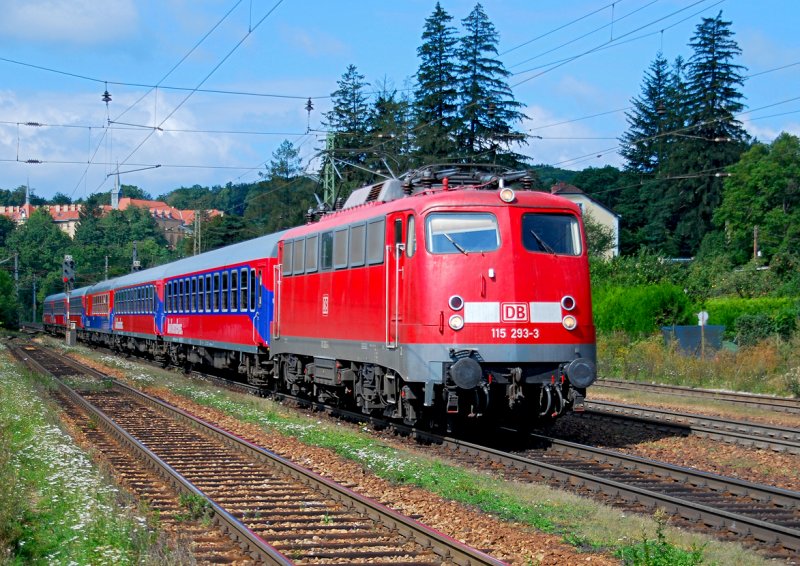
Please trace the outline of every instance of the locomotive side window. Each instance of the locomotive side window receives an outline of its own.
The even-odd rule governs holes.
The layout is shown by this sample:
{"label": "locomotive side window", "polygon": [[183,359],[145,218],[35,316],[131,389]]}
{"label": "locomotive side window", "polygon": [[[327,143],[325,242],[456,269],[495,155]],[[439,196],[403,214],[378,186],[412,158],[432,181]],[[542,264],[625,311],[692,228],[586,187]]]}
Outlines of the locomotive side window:
{"label": "locomotive side window", "polygon": [[356,267],[363,266],[365,262],[366,224],[359,224],[350,226],[350,238],[349,245],[350,267]]}
{"label": "locomotive side window", "polygon": [[348,259],[347,253],[348,253],[348,228],[342,228],[334,232],[333,245],[333,260],[334,268],[339,269],[347,267]]}
{"label": "locomotive side window", "polygon": [[471,252],[485,252],[497,250],[500,245],[500,239],[497,220],[493,214],[487,213],[435,213],[428,215],[426,221],[426,244],[429,252],[436,254],[456,254],[461,253],[466,255]]}
{"label": "locomotive side window", "polygon": [[211,312],[211,275],[205,275],[205,299],[204,297],[205,305],[205,312]]}
{"label": "locomotive side window", "polygon": [[406,251],[407,257],[412,258],[416,250],[415,218],[413,215],[409,215],[407,219],[407,242]]}
{"label": "locomotive side window", "polygon": [[577,218],[571,215],[561,214],[530,213],[522,215],[522,240],[524,246],[528,251],[563,255],[580,256],[582,249],[579,224]]}
{"label": "locomotive side window", "polygon": [[304,239],[298,239],[293,242],[293,248],[292,273],[295,275],[302,274],[304,270]]}
{"label": "locomotive side window", "polygon": [[292,274],[293,248],[293,242],[285,241],[283,248],[283,257],[282,272],[284,276]]}
{"label": "locomotive side window", "polygon": [[[308,273],[317,271],[318,260],[317,253],[317,249],[318,235],[311,236],[307,236],[305,242],[305,272]],[[303,272],[302,267],[299,273]]]}
{"label": "locomotive side window", "polygon": [[326,232],[321,234],[320,239],[320,270],[331,270],[333,263],[333,232]]}
{"label": "locomotive side window", "polygon": [[385,243],[385,219],[381,218],[367,223],[367,264],[372,265],[379,264],[383,262],[384,249]]}

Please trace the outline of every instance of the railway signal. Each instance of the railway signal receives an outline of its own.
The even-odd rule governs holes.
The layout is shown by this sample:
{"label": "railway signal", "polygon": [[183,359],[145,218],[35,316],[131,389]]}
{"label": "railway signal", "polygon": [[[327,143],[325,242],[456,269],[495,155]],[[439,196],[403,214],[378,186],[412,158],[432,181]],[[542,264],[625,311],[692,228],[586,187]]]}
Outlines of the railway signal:
{"label": "railway signal", "polygon": [[64,283],[65,289],[67,292],[73,288],[75,281],[74,260],[71,255],[65,255],[64,257],[62,269],[62,279]]}

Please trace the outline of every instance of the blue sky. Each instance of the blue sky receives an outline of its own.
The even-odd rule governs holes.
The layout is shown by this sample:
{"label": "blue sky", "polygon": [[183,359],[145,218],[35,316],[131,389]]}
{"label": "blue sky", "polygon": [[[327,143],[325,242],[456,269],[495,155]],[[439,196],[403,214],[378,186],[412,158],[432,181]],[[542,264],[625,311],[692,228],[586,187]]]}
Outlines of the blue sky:
{"label": "blue sky", "polygon": [[[356,65],[373,87],[385,82],[397,89],[412,87],[424,20],[433,12],[435,0],[361,1],[237,0],[104,0],[0,0],[0,188],[11,189],[29,182],[39,196],[50,197],[59,191],[76,199],[111,188],[110,174],[119,162],[122,181],[158,195],[180,186],[212,185],[255,181],[276,147],[286,138],[298,146],[310,171],[323,141],[321,114],[330,108],[330,95],[348,64]],[[743,52],[738,62],[747,67],[744,91],[747,110],[740,118],[751,135],[768,142],[784,130],[800,136],[800,3],[795,0],[516,0],[484,0],[483,7],[500,34],[501,60],[514,75],[508,80],[529,118],[521,127],[533,137],[523,150],[537,162],[573,169],[621,163],[615,147],[626,126],[624,110],[639,93],[644,73],[660,49],[670,59],[691,54],[687,44],[700,20],[723,11]],[[441,0],[457,29],[476,3],[472,0]],[[101,97],[107,85],[112,98],[107,108]],[[304,107],[309,96],[315,102],[310,118]],[[224,92],[191,92],[198,88]]]}

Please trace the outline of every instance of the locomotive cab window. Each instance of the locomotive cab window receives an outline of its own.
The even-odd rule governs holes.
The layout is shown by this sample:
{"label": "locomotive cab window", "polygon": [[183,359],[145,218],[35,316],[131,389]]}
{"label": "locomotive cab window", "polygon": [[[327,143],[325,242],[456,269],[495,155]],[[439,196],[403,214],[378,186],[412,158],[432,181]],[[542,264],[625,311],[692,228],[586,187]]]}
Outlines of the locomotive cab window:
{"label": "locomotive cab window", "polygon": [[416,250],[415,218],[413,215],[409,215],[407,219],[407,238],[406,253],[407,257],[412,258]]}
{"label": "locomotive cab window", "polygon": [[582,252],[582,248],[579,224],[577,218],[571,215],[563,214],[537,213],[527,213],[522,216],[522,239],[524,247],[531,252],[545,253],[562,255],[579,256]]}
{"label": "locomotive cab window", "polygon": [[426,220],[426,243],[428,251],[435,254],[462,254],[466,255],[472,252],[487,252],[497,250],[500,245],[500,238],[497,220],[493,214],[487,213],[434,213],[429,215]]}

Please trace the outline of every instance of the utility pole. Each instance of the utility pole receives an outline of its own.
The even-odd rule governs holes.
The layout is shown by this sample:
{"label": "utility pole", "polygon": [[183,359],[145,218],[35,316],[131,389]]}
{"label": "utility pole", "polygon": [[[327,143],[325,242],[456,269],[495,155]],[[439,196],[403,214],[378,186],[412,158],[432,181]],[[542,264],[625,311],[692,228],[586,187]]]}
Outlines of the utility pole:
{"label": "utility pole", "polygon": [[105,258],[104,277],[105,280],[109,279],[108,278],[108,257],[106,254]]}
{"label": "utility pole", "polygon": [[757,260],[758,256],[758,236],[759,228],[756,224],[754,227],[753,236],[753,257],[754,261]]}
{"label": "utility pole", "polygon": [[37,318],[36,293],[36,276],[34,272],[33,276],[32,287],[33,290],[32,295],[32,322],[36,324]]}
{"label": "utility pole", "polygon": [[14,274],[15,286],[17,294],[18,294],[19,290],[19,284],[18,261],[18,252],[14,252]]}
{"label": "utility pole", "polygon": [[323,199],[332,209],[334,208],[335,182],[334,158],[333,154],[335,143],[335,137],[333,133],[328,133],[326,139],[326,152],[327,158],[323,168]]}
{"label": "utility pole", "polygon": [[201,211],[199,210],[195,210],[193,232],[193,255],[197,255],[202,252],[202,239],[201,228],[202,224]]}

